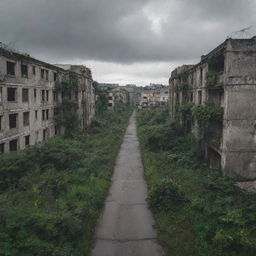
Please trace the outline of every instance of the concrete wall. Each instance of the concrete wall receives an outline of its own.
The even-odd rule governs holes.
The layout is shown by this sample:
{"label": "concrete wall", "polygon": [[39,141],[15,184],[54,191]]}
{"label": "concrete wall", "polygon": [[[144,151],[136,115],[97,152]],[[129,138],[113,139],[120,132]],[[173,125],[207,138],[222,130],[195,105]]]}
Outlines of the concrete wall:
{"label": "concrete wall", "polygon": [[[205,150],[206,158],[212,158],[207,160],[211,166],[218,166],[215,162],[220,160],[220,164],[225,175],[234,176],[238,175],[248,179],[256,179],[256,80],[256,38],[251,39],[229,39],[215,49],[206,56],[202,58],[201,62],[193,66],[185,65],[174,70],[169,81],[170,95],[170,115],[172,119],[176,119],[180,117],[180,112],[177,113],[177,105],[184,104],[181,91],[177,93],[177,87],[182,83],[180,78],[183,73],[188,77],[188,83],[192,92],[192,102],[197,105],[210,101],[214,102],[218,107],[222,107],[224,111],[223,121],[215,127],[223,126],[218,132],[222,133],[219,146],[213,146],[210,141],[205,141]],[[218,75],[216,83],[213,88],[209,88],[206,83],[206,73],[208,72],[211,58],[222,56],[224,65],[223,70],[218,70]],[[192,132],[199,138],[199,128],[196,120],[191,128]]]}
{"label": "concrete wall", "polygon": [[[87,77],[90,82],[90,89],[88,90],[86,85],[83,81],[83,76],[78,73],[67,71],[56,66],[36,60],[30,57],[0,49],[0,117],[1,121],[0,140],[0,150],[2,144],[5,152],[10,152],[10,141],[17,140],[17,150],[25,149],[25,136],[29,136],[29,145],[33,145],[63,132],[63,128],[57,128],[54,124],[54,110],[59,102],[61,102],[61,97],[60,92],[54,100],[54,90],[55,82],[69,79],[71,75],[76,77],[79,82],[79,86],[77,91],[72,91],[71,98],[78,101],[78,115],[80,120],[85,119],[85,126],[88,125],[95,112],[94,93],[92,86],[92,80],[91,76]],[[15,101],[8,101],[7,96],[8,88],[16,88],[16,96]],[[9,128],[9,118],[11,114],[17,114],[17,128]],[[15,63],[15,75],[7,75],[7,62]],[[90,110],[90,114],[85,114],[83,108],[83,97],[86,104],[92,104]],[[26,64],[28,68],[28,73],[26,77],[22,76],[21,71],[21,64]],[[22,89],[28,89],[28,101],[23,103],[22,94]],[[24,126],[23,113],[29,112],[29,124]],[[86,94],[83,96],[85,89],[90,97],[90,101],[86,98]],[[44,70],[44,76],[42,77],[42,70]],[[43,101],[43,94],[45,95]],[[45,118],[42,117],[44,113]],[[81,121],[81,126],[83,126]]]}
{"label": "concrete wall", "polygon": [[225,174],[232,175],[239,175],[249,179],[256,178],[256,96],[256,39],[252,40],[230,40],[227,42],[225,74],[225,100],[224,115],[223,158],[223,168]]}

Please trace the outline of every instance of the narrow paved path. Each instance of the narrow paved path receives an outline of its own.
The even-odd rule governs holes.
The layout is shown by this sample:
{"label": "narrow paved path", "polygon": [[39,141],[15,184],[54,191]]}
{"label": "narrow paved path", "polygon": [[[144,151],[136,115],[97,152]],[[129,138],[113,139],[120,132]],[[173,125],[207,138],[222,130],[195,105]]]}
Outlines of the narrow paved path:
{"label": "narrow paved path", "polygon": [[146,202],[147,192],[146,184],[144,180],[143,169],[136,130],[135,117],[134,113],[130,120],[123,143],[122,143],[117,160],[108,197],[107,197],[103,214],[99,222],[95,235],[96,243],[91,255],[94,256],[158,256],[162,255],[162,250],[156,243],[156,233],[153,228],[154,220]]}

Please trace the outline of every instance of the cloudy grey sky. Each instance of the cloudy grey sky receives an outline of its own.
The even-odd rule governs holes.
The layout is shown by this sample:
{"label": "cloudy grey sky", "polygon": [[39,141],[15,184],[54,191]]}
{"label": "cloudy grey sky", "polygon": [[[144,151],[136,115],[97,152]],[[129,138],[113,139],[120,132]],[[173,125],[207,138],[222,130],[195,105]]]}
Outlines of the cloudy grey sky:
{"label": "cloudy grey sky", "polygon": [[123,84],[130,83],[135,83],[139,85],[147,84],[151,82],[167,84],[170,73],[177,65],[194,63],[198,61],[201,55],[206,53],[226,39],[229,34],[244,27],[253,26],[250,32],[251,36],[256,34],[256,0],[0,0],[0,41],[9,44],[22,51],[29,53],[35,57],[53,63],[69,63],[84,64],[92,68],[94,79],[103,82],[111,82]]}

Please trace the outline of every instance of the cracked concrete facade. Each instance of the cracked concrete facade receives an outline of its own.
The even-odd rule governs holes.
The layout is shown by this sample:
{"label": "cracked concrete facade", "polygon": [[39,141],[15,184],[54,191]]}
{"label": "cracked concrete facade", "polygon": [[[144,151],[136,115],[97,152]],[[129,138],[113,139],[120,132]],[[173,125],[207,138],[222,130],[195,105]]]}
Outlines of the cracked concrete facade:
{"label": "cracked concrete facade", "polygon": [[[169,82],[170,96],[170,115],[172,119],[179,119],[182,123],[182,115],[179,109],[183,104],[190,103],[198,105],[210,101],[214,103],[217,107],[223,108],[223,118],[220,122],[210,123],[211,129],[217,134],[215,140],[211,140],[205,141],[204,149],[205,153],[205,157],[211,167],[221,167],[225,175],[232,176],[240,176],[246,179],[256,179],[256,76],[256,37],[249,39],[228,39],[208,54],[202,57],[200,62],[195,65],[186,65],[179,67],[172,72]],[[184,97],[184,93],[176,89],[185,81],[181,81],[186,77],[189,90],[189,94]],[[199,137],[199,130],[198,123],[194,120],[191,124],[191,129],[196,136]],[[210,73],[215,75],[214,84],[209,85],[207,80]]]}
{"label": "cracked concrete facade", "polygon": [[92,78],[91,71],[87,67],[74,65],[66,69],[37,60],[26,54],[24,54],[4,48],[0,48],[0,153],[24,149],[28,145],[33,145],[46,140],[52,137],[63,133],[63,127],[56,127],[54,123],[54,116],[56,113],[58,103],[62,101],[62,94],[54,91],[54,87],[56,82],[68,81],[74,79],[78,81],[78,89],[72,91],[70,98],[78,103],[78,108],[77,115],[82,129],[90,125],[91,120],[95,113],[95,98],[94,89],[92,85]]}

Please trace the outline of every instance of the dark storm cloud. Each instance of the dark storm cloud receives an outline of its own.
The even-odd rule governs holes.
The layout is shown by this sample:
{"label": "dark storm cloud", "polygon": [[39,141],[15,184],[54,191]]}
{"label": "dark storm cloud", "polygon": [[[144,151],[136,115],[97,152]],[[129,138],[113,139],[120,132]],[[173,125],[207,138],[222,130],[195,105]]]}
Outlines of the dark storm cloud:
{"label": "dark storm cloud", "polygon": [[13,44],[18,48],[51,61],[60,61],[76,59],[84,60],[85,59],[123,63],[142,62],[173,61],[193,59],[220,43],[233,31],[255,23],[255,1],[250,0],[139,0],[6,0],[0,0],[0,41]]}

